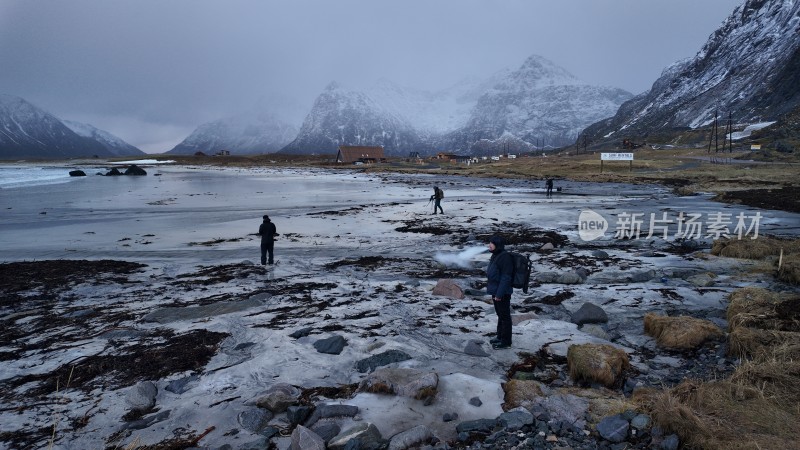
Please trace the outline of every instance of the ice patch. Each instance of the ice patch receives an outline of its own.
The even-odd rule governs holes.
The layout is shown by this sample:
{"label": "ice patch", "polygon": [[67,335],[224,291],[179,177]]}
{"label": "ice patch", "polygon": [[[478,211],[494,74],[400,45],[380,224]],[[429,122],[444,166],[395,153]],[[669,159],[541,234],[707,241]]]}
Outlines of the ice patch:
{"label": "ice patch", "polygon": [[476,256],[487,251],[487,247],[482,246],[478,247],[470,247],[456,254],[437,252],[433,259],[447,266],[457,266],[463,268],[469,268],[472,262],[471,260]]}

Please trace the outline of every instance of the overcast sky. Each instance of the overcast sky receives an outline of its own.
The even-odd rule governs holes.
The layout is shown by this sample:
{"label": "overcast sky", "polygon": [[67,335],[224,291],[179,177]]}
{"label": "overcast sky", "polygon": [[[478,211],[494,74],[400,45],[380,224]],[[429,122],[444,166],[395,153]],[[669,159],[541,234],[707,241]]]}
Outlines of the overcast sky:
{"label": "overcast sky", "polygon": [[334,80],[354,89],[367,87],[382,77],[406,86],[434,90],[448,87],[469,76],[485,77],[504,68],[517,68],[533,53],[549,59],[590,84],[620,87],[635,94],[648,90],[666,66],[697,53],[710,35],[743,0],[161,0],[0,0],[0,93],[19,96],[63,119],[91,123],[152,154],[169,150],[201,124],[253,108],[260,99],[300,104],[306,111],[325,86]]}

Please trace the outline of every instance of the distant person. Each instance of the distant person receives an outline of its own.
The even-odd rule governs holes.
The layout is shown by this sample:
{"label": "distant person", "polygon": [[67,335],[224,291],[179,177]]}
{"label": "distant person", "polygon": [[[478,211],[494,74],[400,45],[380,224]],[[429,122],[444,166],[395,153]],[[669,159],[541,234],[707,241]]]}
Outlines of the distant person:
{"label": "distant person", "polygon": [[487,293],[491,296],[497,316],[497,336],[489,341],[494,349],[503,349],[510,348],[512,343],[511,298],[513,291],[513,275],[514,269],[512,257],[505,250],[505,241],[501,236],[495,235],[489,239],[488,248],[492,255],[487,268]]}
{"label": "distant person", "polygon": [[553,179],[549,177],[546,181],[546,195],[547,199],[552,197],[553,183]]}
{"label": "distant person", "polygon": [[434,194],[430,198],[429,203],[432,199],[434,202],[433,214],[437,214],[437,207],[443,215],[443,211],[441,205],[441,201],[444,196],[443,192],[438,186],[434,186]]}
{"label": "distant person", "polygon": [[[274,237],[278,235],[276,231],[276,226],[271,221],[268,215],[264,215],[262,224],[260,226],[257,234],[261,236],[261,264],[266,266],[267,262],[271,265],[274,264],[274,258],[273,254],[274,246]],[[268,255],[268,261],[267,258],[267,253]]]}

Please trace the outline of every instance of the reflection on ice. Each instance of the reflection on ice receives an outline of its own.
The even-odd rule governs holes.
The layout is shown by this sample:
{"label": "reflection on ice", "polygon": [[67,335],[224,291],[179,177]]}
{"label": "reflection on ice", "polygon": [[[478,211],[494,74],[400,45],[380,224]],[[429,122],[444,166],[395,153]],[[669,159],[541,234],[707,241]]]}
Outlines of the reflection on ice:
{"label": "reflection on ice", "polygon": [[433,259],[447,266],[457,266],[463,268],[469,268],[472,262],[472,258],[489,250],[484,246],[477,247],[470,247],[456,254],[449,253],[437,252]]}

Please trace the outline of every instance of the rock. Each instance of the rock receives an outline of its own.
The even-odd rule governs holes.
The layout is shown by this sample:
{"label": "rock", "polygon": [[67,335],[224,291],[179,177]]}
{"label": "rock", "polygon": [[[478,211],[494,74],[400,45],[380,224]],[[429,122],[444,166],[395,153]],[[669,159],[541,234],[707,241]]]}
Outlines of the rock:
{"label": "rock", "polygon": [[347,344],[345,338],[339,335],[335,335],[328,338],[317,340],[313,345],[319,353],[332,354],[336,355],[340,354],[343,349]]}
{"label": "rock", "polygon": [[581,284],[584,280],[580,275],[574,272],[568,272],[559,276],[556,282],[560,284]]}
{"label": "rock", "polygon": [[449,298],[458,299],[464,299],[464,291],[454,280],[450,279],[440,279],[437,283],[433,290],[433,295],[444,296]]}
{"label": "rock", "polygon": [[106,173],[105,176],[119,176],[123,175],[119,170],[117,167],[114,167]]}
{"label": "rock", "polygon": [[86,174],[84,171],[80,170],[73,170],[69,172],[70,177],[79,177],[86,176]]}
{"label": "rock", "polygon": [[479,419],[477,420],[467,421],[459,423],[456,427],[456,431],[459,433],[468,433],[477,432],[487,434],[491,433],[497,425],[497,419]]}
{"label": "rock", "polygon": [[714,275],[706,273],[695,275],[687,278],[686,281],[692,284],[697,287],[710,287],[715,285]]}
{"label": "rock", "polygon": [[355,417],[359,410],[357,406],[337,404],[319,404],[309,418],[305,422],[305,427],[312,427],[318,420],[333,417]]}
{"label": "rock", "polygon": [[144,412],[151,410],[156,405],[156,397],[158,390],[155,384],[150,381],[143,381],[131,388],[126,395],[126,401],[131,407],[133,411]]}
{"label": "rock", "polygon": [[289,406],[286,411],[287,418],[292,426],[299,424],[306,420],[312,412],[312,408],[308,406]]}
{"label": "rock", "polygon": [[652,280],[656,275],[655,270],[649,270],[647,271],[634,273],[627,278],[631,282],[646,282]]}
{"label": "rock", "polygon": [[402,351],[392,349],[369,357],[356,362],[355,367],[359,372],[364,373],[373,371],[378,367],[411,359],[411,356]]}
{"label": "rock", "polygon": [[161,422],[169,418],[170,414],[170,410],[165,410],[142,418],[134,421],[125,423],[121,429],[136,430],[142,430],[148,428],[156,423]]}
{"label": "rock", "polygon": [[469,340],[466,345],[464,351],[467,355],[481,357],[488,357],[489,355],[482,347],[482,342],[475,340]]}
{"label": "rock", "polygon": [[537,319],[539,316],[534,313],[522,313],[520,314],[512,314],[512,325],[517,326],[522,323],[531,320]]}
{"label": "rock", "polygon": [[580,327],[580,330],[583,332],[603,340],[610,340],[608,335],[604,329],[600,325],[592,324],[585,324]]}
{"label": "rock", "polygon": [[196,374],[176,380],[170,381],[164,389],[169,392],[176,394],[181,394],[188,391],[190,388],[188,387],[189,383],[200,379]]}
{"label": "rock", "polygon": [[609,254],[606,252],[602,250],[595,250],[591,252],[592,256],[598,259],[604,260],[609,258]]}
{"label": "rock", "polygon": [[570,394],[557,394],[544,397],[537,398],[531,408],[531,411],[539,421],[545,422],[550,421],[562,421],[572,424],[578,428],[583,428],[586,424],[585,420],[586,414],[589,408],[589,400],[585,398],[580,397]]}
{"label": "rock", "polygon": [[659,447],[662,450],[678,450],[680,442],[679,437],[675,434],[670,434],[664,438]]}
{"label": "rock", "polygon": [[589,274],[588,270],[582,267],[575,269],[576,274],[581,277],[582,281],[584,281],[588,278]]}
{"label": "rock", "polygon": [[471,397],[468,403],[473,406],[478,407],[482,406],[483,403],[482,402],[479,397]]}
{"label": "rock", "polygon": [[333,422],[326,422],[324,423],[319,423],[310,429],[315,433],[327,443],[341,432],[341,429],[339,425]]}
{"label": "rock", "polygon": [[352,439],[357,439],[360,444],[359,448],[368,446],[371,444],[376,444],[382,440],[382,436],[377,428],[374,424],[365,422],[357,424],[351,428],[341,433],[329,441],[327,448],[331,450],[343,450]]}
{"label": "rock", "polygon": [[326,450],[326,445],[322,438],[308,428],[298,425],[291,434],[291,450]]}
{"label": "rock", "polygon": [[395,435],[390,439],[389,450],[405,450],[414,447],[418,447],[420,444],[428,442],[433,436],[432,432],[426,425],[419,425],[407,430],[399,433]]}
{"label": "rock", "polygon": [[124,173],[124,175],[143,176],[147,175],[146,171],[136,165],[130,165]]}
{"label": "rock", "polygon": [[526,425],[532,425],[534,422],[534,417],[527,409],[520,407],[501,414],[497,419],[501,426],[503,426],[507,431],[511,432],[519,430]]}
{"label": "rock", "polygon": [[285,383],[280,383],[271,387],[270,387],[265,395],[256,400],[256,405],[262,408],[264,408],[276,414],[286,411],[288,407],[294,405],[299,397],[300,393],[295,387]]}
{"label": "rock", "polygon": [[591,323],[604,323],[608,322],[608,316],[602,308],[592,303],[586,302],[578,310],[571,314],[571,322],[580,325]]}
{"label": "rock", "polygon": [[268,425],[269,420],[271,420],[273,416],[272,412],[259,408],[251,408],[240,413],[237,417],[239,423],[242,428],[253,433],[258,433]]}
{"label": "rock", "polygon": [[306,327],[299,330],[297,330],[290,334],[289,336],[296,339],[307,336],[313,331],[313,327]]}
{"label": "rock", "polygon": [[559,279],[559,274],[552,272],[542,272],[534,275],[534,280],[539,283],[543,284],[554,283]]}
{"label": "rock", "polygon": [[629,428],[629,422],[619,414],[611,416],[608,416],[602,419],[597,425],[597,432],[605,439],[612,442],[617,443],[621,442],[627,439]]}
{"label": "rock", "polygon": [[572,345],[568,348],[567,359],[570,376],[574,381],[587,381],[591,383],[596,382],[611,388],[620,383],[624,371],[630,367],[629,359],[626,352],[609,344],[589,344]]}
{"label": "rock", "polygon": [[650,416],[643,414],[638,414],[632,418],[630,423],[632,427],[638,430],[644,430],[649,426],[650,422]]}
{"label": "rock", "polygon": [[505,392],[505,404],[507,408],[528,407],[534,403],[535,399],[543,395],[539,382],[532,380],[523,380],[511,379],[502,386]]}
{"label": "rock", "polygon": [[555,248],[555,247],[552,243],[548,242],[541,246],[540,249],[542,251],[547,251],[554,250]]}
{"label": "rock", "polygon": [[682,249],[686,251],[694,251],[699,249],[700,248],[700,244],[698,241],[694,240],[685,240],[680,243],[681,250]]}
{"label": "rock", "polygon": [[445,413],[442,418],[443,422],[450,422],[458,419],[458,417],[459,417],[457,413],[453,412],[454,413]]}
{"label": "rock", "polygon": [[379,368],[363,380],[360,384],[358,390],[361,392],[366,392],[392,394],[419,399],[423,399],[432,397],[436,395],[439,380],[438,375],[434,372],[428,372],[415,369],[401,368]]}

